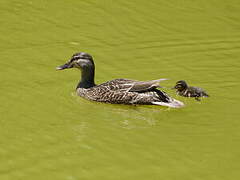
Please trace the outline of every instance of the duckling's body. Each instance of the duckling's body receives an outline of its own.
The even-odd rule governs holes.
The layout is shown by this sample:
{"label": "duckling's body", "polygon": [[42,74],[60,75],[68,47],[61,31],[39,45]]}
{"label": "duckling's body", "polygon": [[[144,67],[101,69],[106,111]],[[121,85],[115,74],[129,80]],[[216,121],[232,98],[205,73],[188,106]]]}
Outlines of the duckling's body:
{"label": "duckling's body", "polygon": [[125,79],[115,79],[104,83],[97,86],[94,82],[94,63],[92,58],[89,54],[85,53],[78,53],[73,55],[70,61],[63,65],[56,68],[60,70],[75,67],[81,69],[82,73],[81,74],[81,80],[78,85],[76,90],[78,95],[85,98],[89,100],[108,103],[117,104],[144,104],[148,105],[150,104],[154,105],[159,105],[171,107],[180,107],[184,105],[183,103],[168,96],[165,92],[161,91],[156,88],[160,87],[159,82],[167,79],[163,79],[148,81],[141,81]]}
{"label": "duckling's body", "polygon": [[177,82],[174,88],[177,89],[176,91],[178,95],[186,97],[194,97],[195,99],[199,101],[200,99],[198,98],[203,97],[209,97],[209,96],[203,89],[198,87],[188,86],[186,82],[182,80]]}

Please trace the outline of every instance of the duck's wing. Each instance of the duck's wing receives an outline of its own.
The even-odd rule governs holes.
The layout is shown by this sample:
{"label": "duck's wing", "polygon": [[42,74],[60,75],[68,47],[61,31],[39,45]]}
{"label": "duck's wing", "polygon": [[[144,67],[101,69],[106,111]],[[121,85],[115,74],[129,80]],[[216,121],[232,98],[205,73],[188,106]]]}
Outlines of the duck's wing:
{"label": "duck's wing", "polygon": [[115,79],[110,81],[109,81],[105,83],[99,85],[100,87],[104,87],[109,90],[112,91],[130,92],[143,92],[151,90],[156,88],[161,87],[159,84],[162,80],[163,81],[168,79],[160,79],[148,81],[141,81],[126,79]]}
{"label": "duck's wing", "polygon": [[161,79],[149,81],[140,81],[125,79],[115,79],[110,81],[109,81],[99,85],[95,86],[91,89],[91,87],[88,91],[88,95],[89,99],[97,101],[104,102],[120,104],[152,104],[173,107],[178,107],[183,106],[183,103],[179,102],[180,101],[175,100],[169,96],[163,91],[162,91],[156,88],[161,86],[158,84],[165,79]]}
{"label": "duck's wing", "polygon": [[156,88],[161,88],[160,83],[161,81],[168,80],[166,79],[156,79],[158,80],[145,81],[141,81],[133,82],[131,85],[131,86],[128,91],[131,92],[142,92],[150,90]]}

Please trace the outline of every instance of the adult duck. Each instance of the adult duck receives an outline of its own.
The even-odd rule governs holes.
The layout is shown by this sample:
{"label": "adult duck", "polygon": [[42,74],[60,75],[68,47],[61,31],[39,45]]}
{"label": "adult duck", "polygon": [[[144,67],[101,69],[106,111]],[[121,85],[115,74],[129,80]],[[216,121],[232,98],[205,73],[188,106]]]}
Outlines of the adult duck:
{"label": "adult duck", "polygon": [[108,103],[117,104],[127,104],[134,105],[138,104],[147,105],[157,105],[166,106],[170,107],[177,108],[184,106],[183,103],[168,96],[165,92],[158,89],[156,89],[160,87],[159,82],[167,79],[162,79],[147,81],[141,81],[126,79],[116,79],[97,85],[95,84],[94,79],[95,67],[93,59],[91,55],[83,52],[81,52],[73,55],[69,61],[63,65],[57,67],[56,69],[60,70],[72,68],[76,68],[81,70],[81,79],[77,86],[76,91],[78,95],[89,100]]}

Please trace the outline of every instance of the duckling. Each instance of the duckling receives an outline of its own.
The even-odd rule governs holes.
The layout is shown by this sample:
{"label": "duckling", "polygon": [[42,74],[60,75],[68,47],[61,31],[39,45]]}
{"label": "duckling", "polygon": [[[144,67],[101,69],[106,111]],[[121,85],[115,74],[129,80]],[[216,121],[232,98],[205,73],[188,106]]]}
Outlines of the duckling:
{"label": "duckling", "polygon": [[74,68],[81,69],[81,79],[78,84],[76,90],[77,95],[78,95],[89,100],[108,103],[117,104],[127,104],[134,105],[138,104],[147,105],[158,105],[171,107],[178,108],[185,105],[181,102],[172,98],[163,91],[156,89],[160,87],[159,83],[167,79],[162,79],[147,81],[141,81],[126,79],[114,79],[98,85],[96,85],[94,79],[95,71],[95,67],[94,63],[93,58],[89,53],[80,52],[73,55],[70,60],[63,65],[57,67],[56,69],[59,70]]}
{"label": "duckling", "polygon": [[182,80],[179,81],[175,83],[177,84],[172,88],[175,89],[176,89],[177,94],[181,96],[188,97],[195,97],[196,100],[200,101],[199,97],[209,97],[209,96],[202,88],[196,87],[192,87],[187,85],[186,81]]}

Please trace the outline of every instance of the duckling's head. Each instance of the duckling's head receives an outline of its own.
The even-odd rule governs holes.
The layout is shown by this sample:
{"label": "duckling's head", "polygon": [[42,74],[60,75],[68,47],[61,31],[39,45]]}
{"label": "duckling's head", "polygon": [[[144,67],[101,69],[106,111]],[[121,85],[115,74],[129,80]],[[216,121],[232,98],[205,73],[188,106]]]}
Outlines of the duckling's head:
{"label": "duckling's head", "polygon": [[181,91],[187,88],[188,86],[186,82],[187,81],[181,80],[175,83],[177,84],[174,86],[174,89],[176,89],[180,91]]}
{"label": "duckling's head", "polygon": [[74,54],[68,62],[63,65],[59,66],[55,69],[60,70],[71,68],[77,68],[82,70],[83,69],[91,69],[93,68],[94,70],[94,64],[93,59],[91,55],[83,52],[78,53]]}

